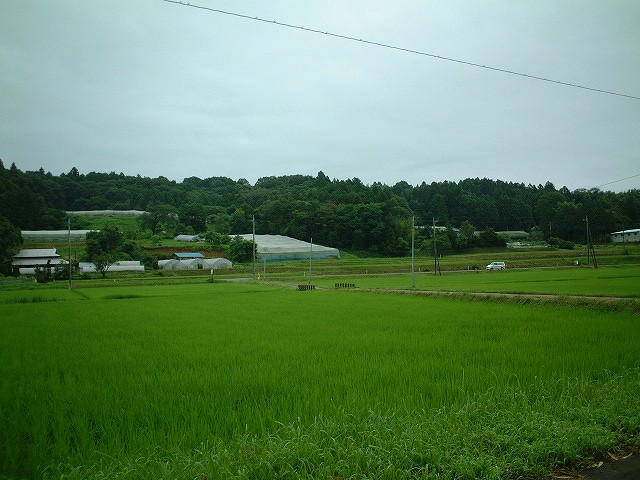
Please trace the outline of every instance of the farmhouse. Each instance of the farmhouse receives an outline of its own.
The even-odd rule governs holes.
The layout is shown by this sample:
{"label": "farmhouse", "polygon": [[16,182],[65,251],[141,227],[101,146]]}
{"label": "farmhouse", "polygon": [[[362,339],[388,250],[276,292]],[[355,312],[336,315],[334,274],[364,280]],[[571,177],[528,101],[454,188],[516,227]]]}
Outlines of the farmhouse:
{"label": "farmhouse", "polygon": [[640,229],[629,229],[631,230],[626,230],[610,233],[610,240],[614,243],[625,243],[640,242]]}
{"label": "farmhouse", "polygon": [[69,263],[61,257],[57,252],[56,249],[22,249],[19,253],[13,256],[12,265],[13,268],[18,270],[20,274],[33,275],[37,267],[54,267],[57,265],[65,265]]}
{"label": "farmhouse", "polygon": [[[333,257],[340,258],[340,254],[338,249],[310,243],[295,239],[290,237],[278,235],[255,235],[256,249],[256,253],[258,258],[264,261],[275,261],[313,259],[321,259]],[[242,234],[238,235],[248,241],[253,241],[253,234]]]}

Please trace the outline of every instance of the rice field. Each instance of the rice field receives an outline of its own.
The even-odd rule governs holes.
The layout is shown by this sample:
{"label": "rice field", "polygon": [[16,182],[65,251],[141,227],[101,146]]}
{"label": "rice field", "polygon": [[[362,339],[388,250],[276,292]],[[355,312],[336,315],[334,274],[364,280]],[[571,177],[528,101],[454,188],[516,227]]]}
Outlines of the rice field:
{"label": "rice field", "polygon": [[[607,311],[556,305],[524,305],[328,289],[304,292],[271,285],[217,282],[168,285],[78,287],[71,290],[54,286],[0,292],[0,478],[335,478],[536,478],[556,466],[606,452],[623,441],[640,443],[640,373],[638,316],[629,311]],[[503,271],[485,277],[509,279]]]}
{"label": "rice field", "polygon": [[[510,269],[502,271],[467,271],[445,272],[441,275],[431,273],[415,272],[415,289],[420,290],[506,293],[523,294],[568,295],[603,297],[610,296],[633,298],[640,298],[640,267],[608,267],[596,269],[591,268],[537,269],[528,270]],[[411,288],[413,284],[412,276],[408,273],[374,276],[365,275],[348,277],[359,287],[386,289]],[[328,277],[315,280],[318,284],[329,287],[342,280],[341,277]]]}

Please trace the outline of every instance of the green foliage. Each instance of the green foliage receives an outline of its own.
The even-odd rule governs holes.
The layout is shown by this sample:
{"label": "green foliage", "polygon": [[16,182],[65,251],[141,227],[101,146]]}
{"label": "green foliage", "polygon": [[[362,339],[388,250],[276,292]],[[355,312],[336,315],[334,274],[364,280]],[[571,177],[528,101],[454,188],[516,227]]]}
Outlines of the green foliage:
{"label": "green foliage", "polygon": [[37,266],[34,268],[35,278],[38,283],[47,283],[53,280],[52,270],[53,268],[49,263],[45,266]]}
{"label": "green foliage", "polygon": [[256,247],[253,241],[248,241],[238,235],[230,240],[229,245],[229,253],[231,261],[237,263],[243,263],[247,262],[252,261]]}
{"label": "green foliage", "polygon": [[140,221],[143,228],[148,228],[153,236],[159,233],[163,229],[174,231],[175,225],[177,222],[177,215],[176,208],[170,205],[154,203],[150,203],[147,208],[145,214],[141,217]]}
{"label": "green foliage", "polygon": [[484,247],[502,247],[506,246],[505,240],[501,237],[491,228],[487,227],[482,231],[480,233],[477,240],[477,245]]}
{"label": "green foliage", "polygon": [[104,278],[110,266],[117,261],[122,259],[131,258],[130,253],[136,253],[136,244],[130,240],[125,241],[122,233],[116,226],[108,226],[101,230],[88,232],[86,238],[86,259],[96,265],[96,268]]}
{"label": "green foliage", "polygon": [[555,237],[550,237],[548,240],[548,244],[551,246],[556,247],[561,249],[572,250],[573,250],[575,246],[573,242],[559,238]]}
{"label": "green foliage", "polygon": [[199,203],[188,203],[180,207],[178,214],[181,224],[187,227],[183,233],[193,234],[198,233],[206,232],[206,224],[207,212],[203,205]]}
{"label": "green foliage", "polygon": [[[597,189],[569,191],[565,188],[556,189],[553,184],[529,185],[478,178],[418,185],[413,187],[403,181],[391,187],[378,183],[366,186],[358,179],[332,180],[320,171],[316,177],[300,175],[261,178],[253,186],[243,179],[236,181],[225,177],[187,178],[180,183],[161,177],[155,179],[112,173],[82,173],[75,167],[69,173],[55,176],[41,169],[35,172],[23,172],[13,165],[11,169],[0,169],[0,213],[17,227],[24,229],[66,228],[65,210],[130,209],[144,210],[149,213],[139,221],[152,237],[166,231],[170,237],[179,233],[201,234],[210,229],[229,235],[250,233],[254,215],[258,233],[287,235],[342,249],[386,256],[407,255],[410,244],[409,219],[415,216],[417,225],[429,225],[437,218],[438,224],[459,227],[466,221],[479,229],[536,231],[547,237],[552,236],[583,243],[586,233],[584,218],[589,216],[591,235],[596,242],[603,242],[612,231],[639,227],[640,223],[640,191],[636,189],[621,193],[604,192]],[[474,238],[465,233],[449,239],[453,249],[457,251],[474,247]],[[82,221],[72,218],[75,228],[83,228]]]}
{"label": "green foliage", "polygon": [[11,275],[11,269],[12,255],[16,253],[17,249],[22,243],[22,238],[20,230],[13,225],[5,218],[0,215],[0,274],[5,275]]}

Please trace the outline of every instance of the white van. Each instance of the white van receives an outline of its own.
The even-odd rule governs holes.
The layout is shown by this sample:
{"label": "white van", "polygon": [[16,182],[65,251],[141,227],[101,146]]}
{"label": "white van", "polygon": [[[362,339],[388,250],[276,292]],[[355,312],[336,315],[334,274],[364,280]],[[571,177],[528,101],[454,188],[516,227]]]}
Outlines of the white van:
{"label": "white van", "polygon": [[505,262],[492,262],[486,266],[486,270],[503,270],[507,267],[506,266]]}

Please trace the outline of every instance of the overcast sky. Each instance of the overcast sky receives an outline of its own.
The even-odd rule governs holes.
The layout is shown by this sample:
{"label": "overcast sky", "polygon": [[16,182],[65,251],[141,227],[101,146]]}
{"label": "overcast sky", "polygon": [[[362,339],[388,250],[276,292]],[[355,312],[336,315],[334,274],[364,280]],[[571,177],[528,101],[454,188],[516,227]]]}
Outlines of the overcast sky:
{"label": "overcast sky", "polygon": [[[640,187],[640,100],[575,88],[429,57],[156,0],[69,1],[65,0],[4,0],[0,11],[0,156],[6,167],[14,162],[22,171],[42,168],[56,175],[77,167],[81,173],[111,172],[181,180],[189,176],[244,178],[253,184],[261,176],[323,173],[334,179],[360,178],[365,184],[380,182],[391,186],[402,179],[413,185],[478,177],[536,185],[550,181],[556,186],[622,191]],[[640,1],[587,0],[474,1],[448,0],[327,0],[283,1],[191,0],[193,4],[305,27],[640,98]]]}

